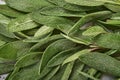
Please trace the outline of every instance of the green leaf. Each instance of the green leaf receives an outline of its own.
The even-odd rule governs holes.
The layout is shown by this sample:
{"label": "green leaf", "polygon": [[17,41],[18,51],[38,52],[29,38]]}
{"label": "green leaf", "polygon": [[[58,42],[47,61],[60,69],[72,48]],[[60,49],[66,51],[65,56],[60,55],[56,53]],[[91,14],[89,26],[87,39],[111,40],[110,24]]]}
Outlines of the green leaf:
{"label": "green leaf", "polygon": [[22,80],[20,79],[25,80],[37,80],[39,76],[38,74],[38,70],[39,64],[37,62],[37,64],[24,68],[23,68],[16,73],[16,74],[12,76],[13,77],[8,80]]}
{"label": "green leaf", "polygon": [[99,20],[103,20],[109,18],[110,17],[112,13],[109,11],[101,11],[97,12],[91,13],[83,17],[79,20],[78,20],[76,24],[74,24],[74,25],[69,31],[69,36],[71,34],[72,35],[74,31],[75,33],[73,34],[77,33],[78,35],[77,31],[78,32],[81,30],[79,28],[83,26],[87,23],[91,21]]}
{"label": "green leaf", "polygon": [[9,24],[8,27],[9,27],[9,31],[14,32],[16,32],[30,29],[37,27],[38,27],[38,24],[34,22],[31,18],[31,15],[29,14],[27,15],[21,16],[17,18],[12,20]]}
{"label": "green leaf", "polygon": [[69,76],[70,78],[71,71],[73,67],[73,63],[74,64],[72,61],[71,63],[69,63],[60,68],[60,69],[57,73],[57,74],[53,76],[50,80],[64,80],[62,79],[67,80],[68,80]]}
{"label": "green leaf", "polygon": [[20,54],[20,53],[25,51],[27,46],[28,49],[30,46],[30,44],[24,43],[21,41],[14,41],[16,42],[11,42],[6,44],[2,46],[1,45],[0,52],[0,57],[3,58],[11,60],[17,60],[15,59],[19,57],[18,56],[22,55],[24,53]]}
{"label": "green leaf", "polygon": [[102,27],[98,26],[94,26],[89,28],[81,34],[84,36],[97,36],[97,35],[102,33],[106,33],[106,32]]}
{"label": "green leaf", "polygon": [[84,54],[89,53],[91,51],[88,49],[84,49],[86,50],[82,50],[75,53],[66,59],[64,60],[63,65],[69,62],[75,61],[75,60],[79,58],[79,56],[80,56]]}
{"label": "green leaf", "polygon": [[58,7],[46,7],[42,9],[41,9],[40,13],[43,14],[51,16],[59,16],[72,17],[83,17],[86,13],[81,11],[81,12],[72,11],[66,10],[62,8]]}
{"label": "green leaf", "polygon": [[103,2],[99,0],[98,1],[96,0],[88,0],[90,1],[86,0],[64,0],[69,3],[78,5],[83,6],[100,6],[104,4],[106,2]]}
{"label": "green leaf", "polygon": [[6,42],[1,40],[0,41],[0,46],[4,45]]}
{"label": "green leaf", "polygon": [[10,72],[14,69],[14,63],[11,63],[7,62],[9,63],[0,64],[0,74],[6,74]]}
{"label": "green leaf", "polygon": [[100,80],[84,72],[80,71],[79,70],[79,74],[80,74],[87,77],[88,78],[92,79],[93,80]]}
{"label": "green leaf", "polygon": [[45,0],[5,0],[5,2],[6,2],[9,7],[10,5],[10,7],[20,11],[27,12],[31,12],[38,9],[48,6],[54,6]]}
{"label": "green leaf", "polygon": [[45,48],[50,44],[55,41],[63,38],[61,35],[52,35],[54,36],[47,37],[42,39],[37,42],[39,43],[37,43],[31,47],[30,51],[34,51],[38,49],[42,50],[43,49]]}
{"label": "green leaf", "polygon": [[59,53],[50,60],[47,65],[49,66],[47,67],[52,67],[62,64],[65,59],[75,53],[79,48],[71,48],[73,49],[66,50]]}
{"label": "green leaf", "polygon": [[19,68],[23,68],[24,67],[29,66],[36,63],[40,61],[41,55],[43,53],[39,52],[28,52],[26,55],[18,59],[15,65],[15,67]]}
{"label": "green leaf", "polygon": [[93,10],[99,7],[93,7],[81,6],[68,3],[66,1],[62,0],[47,0],[50,2],[56,5],[68,10],[75,11],[86,11]]}
{"label": "green leaf", "polygon": [[112,55],[118,51],[119,50],[110,49],[112,50],[110,50],[104,53],[107,55]]}
{"label": "green leaf", "polygon": [[78,37],[80,38],[73,36],[71,36],[67,35],[69,36],[62,34],[63,38],[64,36],[65,38],[70,40],[76,43],[81,44],[88,45],[92,43],[88,40],[84,38]]}
{"label": "green leaf", "polygon": [[0,24],[5,25],[7,25],[10,21],[11,20],[7,17],[1,14],[0,15]]}
{"label": "green leaf", "polygon": [[12,17],[18,17],[22,15],[24,15],[24,13],[22,13],[11,8],[6,5],[0,5],[0,13],[7,16]]}
{"label": "green leaf", "polygon": [[120,6],[120,5],[114,4],[107,3],[109,4],[104,4],[104,6],[114,12],[120,12],[120,8],[119,10]]}
{"label": "green leaf", "polygon": [[34,36],[36,38],[41,38],[47,34],[53,31],[54,29],[54,28],[46,26],[43,26],[39,28],[38,31],[37,30]]}
{"label": "green leaf", "polygon": [[100,47],[112,49],[116,49],[120,50],[120,44],[119,46],[120,42],[120,34],[118,33],[119,34],[115,33],[110,33],[106,34],[102,34],[97,36],[94,40],[95,44]]}
{"label": "green leaf", "polygon": [[71,62],[70,64],[69,62],[62,76],[61,80],[69,80],[70,74],[71,74],[74,63],[75,62]]}
{"label": "green leaf", "polygon": [[108,55],[96,52],[90,52],[90,53],[79,56],[80,61],[81,61],[87,65],[91,67],[106,73],[111,74],[115,76],[120,76],[120,69],[119,71],[120,67],[120,61],[116,60],[116,59],[109,56]]}
{"label": "green leaf", "polygon": [[64,50],[75,47],[77,45],[72,42],[68,40],[64,39],[59,39],[61,40],[58,40],[53,43],[47,47],[43,54],[40,65],[40,73],[47,64],[50,59],[58,53]]}
{"label": "green leaf", "polygon": [[74,23],[74,22],[66,18],[54,16],[50,16],[42,15],[40,10],[37,11],[32,14],[32,16],[33,20],[41,24],[51,27],[58,29],[65,33],[68,33],[68,30],[71,28]]}
{"label": "green leaf", "polygon": [[54,68],[49,72],[51,73],[49,73],[43,78],[41,79],[44,80],[49,80],[56,74],[60,67],[61,66],[58,66]]}
{"label": "green leaf", "polygon": [[86,76],[80,75],[78,71],[84,70],[83,69],[83,64],[78,60],[76,60],[73,68],[70,76],[69,80],[88,80],[88,78]]}
{"label": "green leaf", "polygon": [[14,35],[15,34],[9,31],[7,26],[0,24],[0,34],[1,34],[7,37],[12,38],[16,38],[16,36]]}
{"label": "green leaf", "polygon": [[12,32],[8,31],[8,25],[11,20],[7,17],[1,14],[0,15],[0,34],[1,34],[7,37],[11,38],[15,38],[15,36]]}
{"label": "green leaf", "polygon": [[7,42],[16,41],[16,39],[14,38],[10,38],[5,36],[1,34],[0,35],[0,40]]}

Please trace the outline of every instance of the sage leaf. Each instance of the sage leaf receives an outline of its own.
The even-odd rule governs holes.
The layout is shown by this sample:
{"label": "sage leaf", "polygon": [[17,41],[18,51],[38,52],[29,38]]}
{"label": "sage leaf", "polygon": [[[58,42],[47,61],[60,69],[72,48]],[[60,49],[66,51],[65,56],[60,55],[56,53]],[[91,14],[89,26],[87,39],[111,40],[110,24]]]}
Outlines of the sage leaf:
{"label": "sage leaf", "polygon": [[45,46],[45,48],[47,47],[44,45],[47,45],[47,46],[57,40],[65,38],[60,35],[55,35],[53,36],[47,37],[38,41],[38,43],[37,43],[31,47],[30,51],[36,51],[34,50],[40,49],[40,50],[44,49],[43,46]]}
{"label": "sage leaf", "polygon": [[55,28],[44,26],[43,26],[37,31],[36,32],[34,36],[36,38],[41,38],[45,35],[53,31],[54,29]]}
{"label": "sage leaf", "polygon": [[[46,64],[47,66],[48,61],[55,55],[61,51],[64,50],[74,47],[76,44],[74,44],[74,43],[70,41],[65,39],[60,39],[62,40],[59,40],[53,43],[47,48],[46,49],[43,54],[41,61],[40,68],[40,72],[45,66]],[[48,58],[48,56],[49,56],[49,57]]]}
{"label": "sage leaf", "polygon": [[74,23],[75,22],[73,22],[70,20],[66,18],[54,16],[50,16],[42,15],[40,10],[35,12],[32,14],[32,16],[33,20],[41,24],[51,27],[58,29],[64,32],[65,33],[67,33],[70,28],[71,28]]}
{"label": "sage leaf", "polygon": [[49,61],[47,65],[49,66],[47,67],[52,67],[62,64],[65,59],[70,56],[78,50],[80,48],[71,48],[73,49],[66,50],[61,52],[54,57]]}
{"label": "sage leaf", "polygon": [[104,2],[97,0],[89,0],[91,1],[85,0],[64,0],[67,2],[73,4],[84,6],[99,6],[104,4],[106,2]]}
{"label": "sage leaf", "polygon": [[[72,17],[82,17],[87,13],[80,11],[82,12],[78,12],[66,10],[62,8],[58,7],[46,7],[40,10],[42,11],[39,13],[52,16],[59,16]],[[52,12],[52,13],[51,14],[51,12]]]}
{"label": "sage leaf", "polygon": [[64,0],[46,0],[56,5],[68,10],[73,11],[88,11],[96,9],[98,7],[89,7],[89,8],[86,6],[81,6],[73,4],[71,4],[67,2]]}
{"label": "sage leaf", "polygon": [[5,64],[0,64],[0,74],[5,74],[12,71],[14,68],[14,64],[12,63],[7,62],[9,63]]}
{"label": "sage leaf", "polygon": [[62,77],[61,80],[68,80],[72,71],[72,70],[74,63],[75,62],[70,62],[72,63],[68,63],[68,64]]}
{"label": "sage leaf", "polygon": [[17,1],[11,0],[5,0],[5,2],[6,2],[9,7],[10,5],[10,7],[20,11],[27,12],[31,12],[40,8],[42,8],[48,6],[52,6],[52,4],[51,4],[45,0],[15,0]]}
{"label": "sage leaf", "polygon": [[12,9],[9,7],[5,5],[0,5],[0,13],[7,16],[12,17],[18,17],[24,15],[24,13],[22,13],[13,9]]}
{"label": "sage leaf", "polygon": [[48,75],[43,78],[41,79],[44,80],[49,80],[56,74],[60,67],[61,66],[58,66],[54,68],[50,71],[50,73],[46,74]]}
{"label": "sage leaf", "polygon": [[[21,78],[24,80],[29,80],[38,79],[39,75],[38,74],[38,68],[39,64],[34,64],[36,65],[33,65],[29,67],[27,67],[22,69],[18,72],[10,79],[8,80],[21,80]],[[32,74],[30,73],[34,73],[34,75]],[[27,76],[27,77],[26,78],[26,76]]]}
{"label": "sage leaf", "polygon": [[17,18],[12,20],[9,24],[8,27],[9,25],[9,31],[14,32],[16,32],[30,29],[34,28],[38,26],[39,25],[32,20],[30,15],[23,15],[25,16],[21,16]]}
{"label": "sage leaf", "polygon": [[90,52],[92,53],[82,55],[79,57],[80,61],[81,61],[86,64],[96,69],[104,72],[107,73],[117,76],[120,76],[120,71],[119,73],[120,69],[119,71],[120,67],[119,69],[120,65],[119,66],[120,62],[117,60],[105,54],[103,54],[96,52]]}
{"label": "sage leaf", "polygon": [[11,20],[7,17],[1,14],[0,15],[0,24],[5,25],[7,25],[10,21]]}
{"label": "sage leaf", "polygon": [[94,41],[95,41],[95,44],[101,47],[112,49],[115,49],[120,50],[120,48],[119,43],[120,45],[119,40],[120,40],[119,37],[120,39],[120,34],[114,33],[109,33],[107,34],[102,34],[97,36]]}
{"label": "sage leaf", "polygon": [[97,36],[97,35],[102,33],[106,33],[106,32],[102,27],[98,26],[94,26],[89,28],[81,34],[84,36]]}
{"label": "sage leaf", "polygon": [[85,50],[82,50],[77,52],[66,59],[64,60],[63,65],[69,62],[74,61],[80,57],[78,56],[80,56],[89,52],[91,51],[88,49]]}
{"label": "sage leaf", "polygon": [[84,70],[83,69],[83,64],[78,60],[76,60],[73,68],[69,79],[72,80],[87,80],[87,77],[82,75],[80,75],[78,71]]}
{"label": "sage leaf", "polygon": [[22,68],[36,63],[40,61],[41,55],[43,53],[37,52],[30,52],[32,53],[28,53],[24,56],[20,58],[18,58],[20,59],[16,62],[15,67]]}

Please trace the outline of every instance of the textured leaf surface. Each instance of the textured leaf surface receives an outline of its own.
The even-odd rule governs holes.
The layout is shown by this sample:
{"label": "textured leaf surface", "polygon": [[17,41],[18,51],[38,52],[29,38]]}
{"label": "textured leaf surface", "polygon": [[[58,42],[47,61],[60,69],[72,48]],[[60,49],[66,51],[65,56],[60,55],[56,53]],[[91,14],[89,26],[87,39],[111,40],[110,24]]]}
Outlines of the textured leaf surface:
{"label": "textured leaf surface", "polygon": [[32,20],[30,15],[23,15],[25,16],[21,16],[17,18],[12,20],[9,24],[8,27],[9,25],[9,31],[14,32],[16,32],[30,29],[34,28],[38,26],[39,25]]}
{"label": "textured leaf surface", "polygon": [[47,8],[43,8],[40,13],[42,14],[54,16],[60,16],[73,17],[83,17],[86,13],[81,11],[81,12],[72,11],[66,10],[62,8],[58,7],[45,7]]}
{"label": "textured leaf surface", "polygon": [[[0,57],[7,59],[14,60],[20,55],[22,54],[19,54],[19,53],[25,50],[26,48],[27,46],[27,48],[30,47],[30,44],[27,44],[21,41],[17,41],[9,43],[8,43],[4,45],[0,48]],[[23,49],[24,49],[24,50],[23,50]]]}
{"label": "textured leaf surface", "polygon": [[47,47],[43,54],[40,67],[40,72],[45,66],[45,64],[46,66],[48,62],[53,56],[62,51],[76,46],[75,45],[74,43],[70,41],[65,39],[60,39],[62,40],[59,40],[53,43],[49,46]]}
{"label": "textured leaf surface", "polygon": [[56,74],[60,67],[61,66],[58,66],[54,68],[49,72],[51,73],[49,73],[43,78],[41,79],[44,80],[49,80]]}
{"label": "textured leaf surface", "polygon": [[98,8],[96,7],[91,7],[83,6],[72,4],[69,3],[64,0],[47,0],[50,2],[57,5],[58,6],[63,7],[65,9],[73,11],[87,11],[92,10]]}
{"label": "textured leaf surface", "polygon": [[18,11],[14,10],[9,7],[5,5],[0,5],[0,13],[10,17],[18,17],[22,15],[23,15],[25,14]]}
{"label": "textured leaf surface", "polygon": [[73,4],[84,6],[99,6],[104,4],[104,2],[102,2],[98,0],[99,1],[95,0],[88,0],[90,1],[86,0],[64,0],[67,2]]}
{"label": "textured leaf surface", "polygon": [[74,23],[74,22],[66,18],[54,16],[48,16],[42,15],[40,10],[35,12],[32,14],[33,21],[34,20],[39,23],[50,27],[53,27],[62,31],[65,33],[67,33],[70,28],[71,28]]}
{"label": "textured leaf surface", "polygon": [[37,52],[32,52],[30,53],[26,53],[28,54],[22,57],[16,62],[15,67],[21,68],[24,67],[34,64],[40,61],[41,55],[43,53]]}
{"label": "textured leaf surface", "polygon": [[39,42],[38,40],[38,43],[33,46],[32,46],[30,50],[33,51],[38,49],[42,50],[40,49],[43,49],[43,46],[46,45],[48,46],[49,44],[57,40],[65,38],[60,35],[55,35],[53,36],[47,37],[43,39],[42,38]]}
{"label": "textured leaf surface", "polygon": [[120,62],[120,61],[117,60],[105,54],[100,53],[96,52],[92,52],[94,53],[90,53],[83,55],[82,55],[78,58],[80,58],[80,62],[81,61],[89,66],[101,71],[103,71],[103,72],[111,74],[116,76],[120,76],[120,69],[119,71],[120,67],[120,64],[119,66]]}
{"label": "textured leaf surface", "polygon": [[5,0],[8,6],[9,6],[17,10],[25,12],[31,12],[40,8],[48,6],[50,6],[52,5],[45,0]]}
{"label": "textured leaf surface", "polygon": [[89,28],[81,34],[85,35],[83,36],[95,36],[102,33],[106,33],[106,32],[102,27],[98,26],[94,26]]}
{"label": "textured leaf surface", "polygon": [[95,38],[95,44],[101,47],[113,49],[117,49],[120,50],[120,44],[119,46],[120,42],[120,34],[110,33],[108,34],[102,34]]}
{"label": "textured leaf surface", "polygon": [[79,51],[72,55],[66,59],[65,60],[63,63],[63,65],[69,62],[74,61],[80,57],[78,56],[80,56],[89,52],[91,51],[87,49],[85,50]]}
{"label": "textured leaf surface", "polygon": [[49,66],[47,67],[51,67],[56,66],[62,64],[65,59],[70,56],[78,50],[80,48],[71,48],[73,49],[66,50],[59,53],[49,61],[47,65]]}
{"label": "textured leaf surface", "polygon": [[53,31],[54,29],[55,28],[44,26],[43,26],[39,28],[38,31],[37,30],[34,36],[34,37],[39,38],[41,38],[45,35]]}
{"label": "textured leaf surface", "polygon": [[[40,76],[38,75],[38,66],[39,66],[39,64],[36,64],[29,67],[27,67],[20,70],[19,72],[16,73],[12,78],[12,79],[9,80],[21,80],[22,79],[22,80],[37,80],[38,78]],[[30,73],[33,73],[33,74]],[[33,75],[34,74],[34,75]],[[27,76],[27,77],[26,77]]]}

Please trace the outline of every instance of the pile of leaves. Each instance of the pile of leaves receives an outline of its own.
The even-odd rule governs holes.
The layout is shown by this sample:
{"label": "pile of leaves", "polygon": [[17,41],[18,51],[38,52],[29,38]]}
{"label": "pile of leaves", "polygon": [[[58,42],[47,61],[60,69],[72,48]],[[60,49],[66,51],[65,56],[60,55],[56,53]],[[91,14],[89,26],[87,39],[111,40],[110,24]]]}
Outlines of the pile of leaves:
{"label": "pile of leaves", "polygon": [[120,75],[120,0],[6,0],[6,5],[0,5],[0,74],[9,74],[5,80],[100,80],[103,75],[105,74],[113,76],[117,80],[119,79]]}

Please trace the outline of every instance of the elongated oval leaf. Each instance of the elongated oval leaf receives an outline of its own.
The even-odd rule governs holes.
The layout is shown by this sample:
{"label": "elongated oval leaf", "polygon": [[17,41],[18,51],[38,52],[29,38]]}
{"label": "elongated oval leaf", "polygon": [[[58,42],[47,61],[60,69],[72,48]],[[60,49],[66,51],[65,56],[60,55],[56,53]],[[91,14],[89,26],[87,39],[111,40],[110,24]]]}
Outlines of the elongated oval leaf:
{"label": "elongated oval leaf", "polygon": [[110,17],[112,13],[109,11],[98,11],[100,12],[91,13],[83,17],[79,20],[78,21],[74,26],[70,29],[69,34],[73,34],[71,33],[73,32],[77,31],[76,32],[80,30],[79,28],[83,26],[87,23],[89,22],[97,19],[98,20],[103,20]]}
{"label": "elongated oval leaf", "polygon": [[54,29],[55,28],[44,26],[42,26],[39,30],[38,28],[38,32],[37,30],[34,36],[36,38],[41,38],[45,35],[53,31]]}
{"label": "elongated oval leaf", "polygon": [[88,0],[90,1],[86,0],[64,0],[67,2],[73,4],[84,6],[99,6],[104,4],[105,2],[94,0]]}
{"label": "elongated oval leaf", "polygon": [[[55,35],[53,36],[47,37],[43,39],[42,38],[39,42],[38,40],[38,43],[31,47],[30,51],[33,51],[38,49],[42,50],[44,45],[47,45],[48,47],[48,45],[57,40],[65,38],[60,35]],[[45,46],[45,47],[46,47],[46,46]]]}
{"label": "elongated oval leaf", "polygon": [[40,61],[41,55],[43,53],[37,52],[32,52],[30,53],[26,53],[28,54],[24,56],[20,58],[18,58],[20,59],[16,62],[15,67],[22,68],[36,63]]}
{"label": "elongated oval leaf", "polygon": [[[45,7],[47,8],[43,8],[40,13],[43,14],[53,16],[59,16],[72,17],[83,17],[86,13],[81,11],[81,12],[72,11],[66,10],[62,8],[58,7]],[[51,14],[51,12],[52,12],[52,13]]]}
{"label": "elongated oval leaf", "polygon": [[105,72],[106,73],[111,74],[116,76],[120,76],[120,69],[119,71],[120,67],[120,61],[117,60],[105,54],[100,53],[96,52],[91,52],[93,53],[90,53],[82,55],[79,57],[80,61],[81,61],[89,66],[101,71]]}
{"label": "elongated oval leaf", "polygon": [[44,80],[49,80],[56,74],[60,67],[61,66],[58,66],[54,68],[49,72],[51,73],[49,73],[43,78],[41,79]]}
{"label": "elongated oval leaf", "polygon": [[95,36],[102,33],[106,33],[106,32],[102,27],[98,26],[94,26],[89,28],[81,34],[85,35],[83,36]]}
{"label": "elongated oval leaf", "polygon": [[13,9],[12,9],[9,7],[5,5],[0,5],[0,13],[10,17],[18,17],[22,15],[24,15],[24,13],[22,13]]}
{"label": "elongated oval leaf", "polygon": [[62,51],[70,48],[75,47],[76,43],[75,45],[74,43],[70,41],[65,39],[60,39],[62,40],[58,40],[50,45],[50,46],[47,47],[43,54],[40,66],[40,71],[44,69],[42,68],[46,67],[44,66],[47,65],[48,61],[54,56],[58,53]]}
{"label": "elongated oval leaf", "polygon": [[65,33],[67,33],[70,28],[71,28],[74,23],[74,22],[66,18],[54,16],[50,16],[42,15],[40,10],[35,12],[32,14],[32,16],[33,20],[41,24],[51,27],[53,27],[62,31]]}
{"label": "elongated oval leaf", "polygon": [[84,49],[86,50],[82,50],[77,52],[66,59],[64,60],[63,65],[69,62],[74,61],[79,58],[79,56],[83,55],[84,54],[89,53],[91,51],[88,49]]}
{"label": "elongated oval leaf", "polygon": [[69,3],[64,0],[47,0],[50,2],[56,5],[68,10],[75,11],[87,11],[96,9],[98,7],[91,7],[83,6],[72,4]]}
{"label": "elongated oval leaf", "polygon": [[11,20],[7,17],[1,14],[0,15],[0,24],[5,25],[7,25],[10,21]]}
{"label": "elongated oval leaf", "polygon": [[9,25],[9,31],[14,32],[16,32],[30,29],[34,28],[38,26],[39,25],[32,20],[30,15],[29,14],[27,15],[21,16],[17,18],[12,20],[9,24],[8,27]]}
{"label": "elongated oval leaf", "polygon": [[120,50],[120,44],[119,46],[120,42],[120,34],[113,33],[109,33],[107,34],[102,34],[96,37],[94,41],[95,41],[95,44],[101,47],[113,49],[117,49]]}
{"label": "elongated oval leaf", "polygon": [[51,4],[45,0],[6,0],[4,1],[8,4],[7,5],[17,10],[25,12],[31,12],[40,8],[48,6],[49,6],[53,5]]}
{"label": "elongated oval leaf", "polygon": [[78,50],[80,48],[71,48],[73,49],[66,50],[61,52],[54,57],[49,61],[47,65],[49,66],[47,67],[52,67],[62,64],[62,63],[66,58],[70,56]]}
{"label": "elongated oval leaf", "polygon": [[[22,80],[20,79],[25,80],[37,80],[39,76],[38,73],[38,68],[39,64],[38,63],[29,67],[24,68],[22,69],[13,76],[11,76],[13,77],[8,80]],[[26,76],[27,76],[27,77],[26,78]]]}

